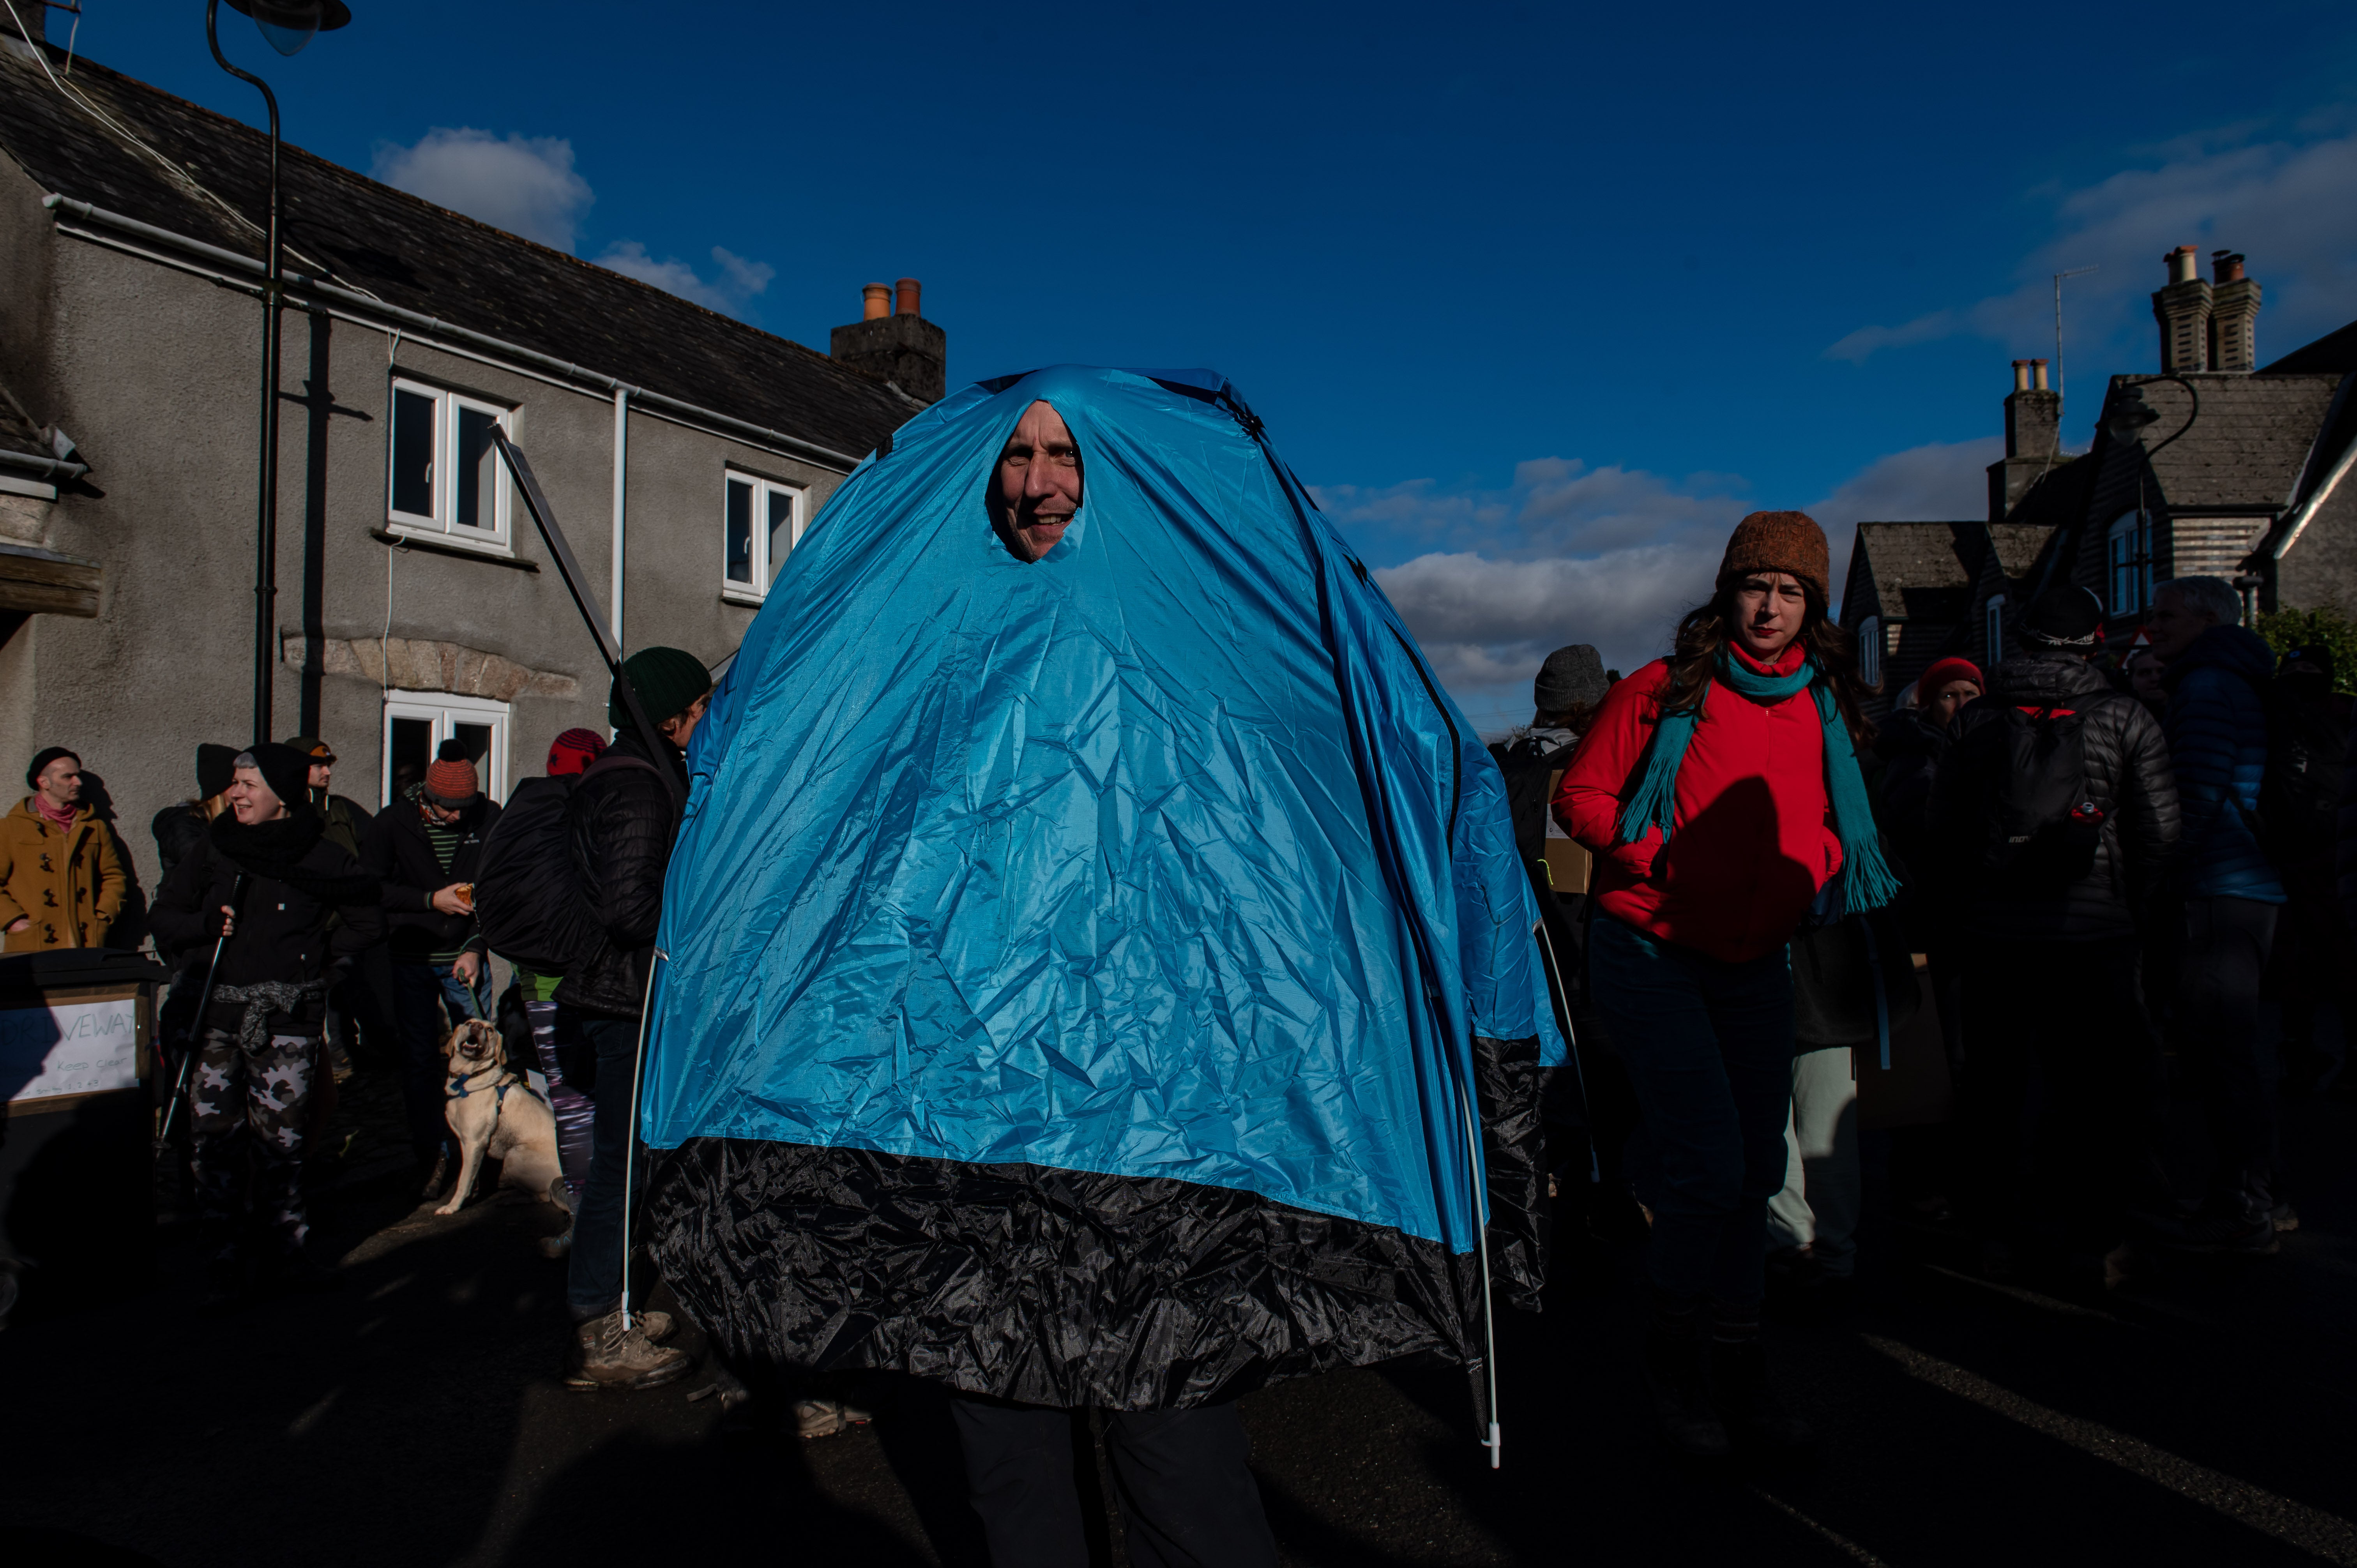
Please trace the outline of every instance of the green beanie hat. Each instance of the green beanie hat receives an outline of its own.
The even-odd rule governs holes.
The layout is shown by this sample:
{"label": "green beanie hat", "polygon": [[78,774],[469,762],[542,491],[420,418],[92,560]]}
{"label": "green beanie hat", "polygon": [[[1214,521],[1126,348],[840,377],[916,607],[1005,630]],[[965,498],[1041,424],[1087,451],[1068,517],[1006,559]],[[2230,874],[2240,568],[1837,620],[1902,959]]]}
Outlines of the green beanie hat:
{"label": "green beanie hat", "polygon": [[[634,688],[649,722],[657,725],[684,711],[712,689],[713,682],[703,662],[688,652],[674,648],[658,646],[642,649],[624,660],[621,668]],[[617,731],[627,731],[631,722],[618,680],[609,689],[608,722]]]}

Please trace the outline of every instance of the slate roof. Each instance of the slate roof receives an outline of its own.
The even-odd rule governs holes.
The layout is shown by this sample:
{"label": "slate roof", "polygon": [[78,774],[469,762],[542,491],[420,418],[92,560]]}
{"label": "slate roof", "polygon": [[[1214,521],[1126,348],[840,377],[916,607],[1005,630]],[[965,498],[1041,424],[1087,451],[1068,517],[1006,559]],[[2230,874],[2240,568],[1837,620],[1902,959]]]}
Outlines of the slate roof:
{"label": "slate roof", "polygon": [[[651,390],[856,456],[866,453],[915,411],[886,387],[813,351],[622,275],[430,204],[281,142],[288,266]],[[44,188],[259,261],[263,238],[63,96],[19,46],[0,49],[0,146]],[[71,85],[236,211],[259,218],[266,205],[266,135],[78,56]]]}
{"label": "slate roof", "polygon": [[[2290,504],[2342,376],[2339,373],[2201,374],[2190,378],[2200,393],[2199,415],[2176,441],[2167,438],[2184,423],[2192,406],[2186,390],[2175,382],[2141,375],[2114,377],[2112,396],[2133,385],[2160,417],[2143,434],[2153,490],[2147,501],[2175,507],[2249,506],[2255,511]],[[2124,487],[2133,489],[2136,452],[2110,446],[2107,436],[2098,501],[2115,499]]]}
{"label": "slate roof", "polygon": [[[1883,617],[1940,620],[1955,618],[1969,596],[1971,579],[1957,546],[1977,524],[1966,522],[1860,522],[1857,529],[1849,590],[1869,587]],[[1845,620],[1856,622],[1846,602]]]}
{"label": "slate roof", "polygon": [[2053,532],[2053,523],[2023,523],[2011,521],[1994,525],[1988,531],[1996,550],[1997,569],[2007,578],[2018,580],[2025,576],[2036,563]]}

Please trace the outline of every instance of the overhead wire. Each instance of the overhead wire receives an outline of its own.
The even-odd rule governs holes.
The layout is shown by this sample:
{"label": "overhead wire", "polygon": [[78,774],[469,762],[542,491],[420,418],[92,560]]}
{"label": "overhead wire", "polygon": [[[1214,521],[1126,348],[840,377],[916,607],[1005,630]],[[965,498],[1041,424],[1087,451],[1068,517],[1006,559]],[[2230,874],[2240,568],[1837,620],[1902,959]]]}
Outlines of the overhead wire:
{"label": "overhead wire", "polygon": [[[267,231],[203,184],[183,166],[171,159],[109,113],[49,68],[45,45],[35,41],[17,8],[16,0],[0,0],[29,47],[35,61],[59,94],[119,139],[154,162],[172,183],[200,201],[209,204],[237,227],[256,237],[267,238]],[[336,269],[286,242],[282,231],[281,249],[327,278],[336,278],[339,285],[383,304],[381,297],[359,284],[337,277]],[[78,35],[80,6],[76,6],[74,34]],[[45,0],[28,0],[38,7]]]}

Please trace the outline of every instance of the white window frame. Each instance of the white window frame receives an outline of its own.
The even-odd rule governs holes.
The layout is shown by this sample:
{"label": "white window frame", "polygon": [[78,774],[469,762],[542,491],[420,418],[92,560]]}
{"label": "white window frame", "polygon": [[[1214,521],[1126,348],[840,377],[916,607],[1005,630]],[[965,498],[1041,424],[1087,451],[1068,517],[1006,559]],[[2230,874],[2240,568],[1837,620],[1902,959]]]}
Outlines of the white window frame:
{"label": "white window frame", "polygon": [[[490,500],[494,526],[487,530],[456,522],[458,475],[457,448],[460,410],[490,414],[502,430],[513,435],[513,410],[406,377],[393,380],[388,421],[386,513],[388,532],[425,537],[501,554],[511,554],[512,486],[504,463],[494,460],[495,478]],[[399,398],[404,393],[433,399],[432,515],[405,511],[395,507],[393,455],[399,420]]]}
{"label": "white window frame", "polygon": [[[807,524],[807,490],[800,487],[734,468],[725,471],[719,535],[721,549],[721,594],[726,600],[756,606],[763,602],[783,558],[772,559],[770,530],[765,524],[770,495],[787,496],[791,511],[791,536],[787,553],[799,544]],[[745,486],[751,491],[752,517],[752,583],[740,582],[728,577],[728,512],[731,487]]]}
{"label": "white window frame", "polygon": [[2004,641],[2006,595],[1997,593],[1989,598],[1985,608],[1985,629],[1986,643],[1986,664],[1991,667],[2003,661],[2005,655]]}
{"label": "white window frame", "polygon": [[1879,617],[1867,617],[1860,623],[1856,635],[1859,678],[1868,687],[1880,687],[1882,677],[1882,622]]}
{"label": "white window frame", "polygon": [[2138,615],[2150,607],[2155,584],[2148,521],[2142,512],[2131,510],[2114,520],[2106,531],[2106,598],[2109,614],[2115,616]]}
{"label": "white window frame", "polygon": [[393,723],[396,718],[428,721],[433,726],[428,760],[444,741],[454,737],[457,724],[488,725],[494,732],[487,757],[489,776],[480,779],[480,787],[490,799],[503,802],[508,794],[510,746],[512,730],[512,705],[493,700],[443,693],[388,691],[384,696],[381,728],[381,798],[389,807],[393,801]]}

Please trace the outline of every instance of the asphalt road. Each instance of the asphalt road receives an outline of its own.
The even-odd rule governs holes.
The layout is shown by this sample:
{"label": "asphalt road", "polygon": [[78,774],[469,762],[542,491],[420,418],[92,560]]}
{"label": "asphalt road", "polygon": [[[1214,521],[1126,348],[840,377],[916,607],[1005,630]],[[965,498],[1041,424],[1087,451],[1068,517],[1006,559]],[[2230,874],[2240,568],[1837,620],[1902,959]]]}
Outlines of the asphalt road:
{"label": "asphalt road", "polygon": [[[1278,1386],[1244,1402],[1260,1482],[1288,1563],[1357,1568],[1525,1563],[1960,1565],[2356,1563],[2357,1105],[2309,1102],[2291,1112],[2303,1225],[2272,1259],[2177,1262],[2113,1293],[1986,1283],[1887,1228],[1873,1240],[1869,1287],[1846,1314],[1770,1329],[1788,1391],[1827,1435],[1810,1463],[1697,1470],[1670,1462],[1649,1441],[1628,1349],[1637,1323],[1631,1247],[1566,1248],[1544,1315],[1501,1324],[1505,1468],[1493,1474],[1474,1440],[1463,1377],[1451,1369],[1371,1369]],[[148,1294],[0,1332],[0,1562],[167,1564],[974,1563],[982,1561],[944,1410],[919,1386],[879,1388],[874,1425],[821,1442],[724,1435],[703,1377],[640,1395],[573,1395],[556,1381],[563,1276],[533,1246],[554,1212],[517,1199],[483,1203],[444,1220],[382,1181],[345,1186],[321,1228],[343,1253],[344,1289],[201,1319],[184,1244]]]}

